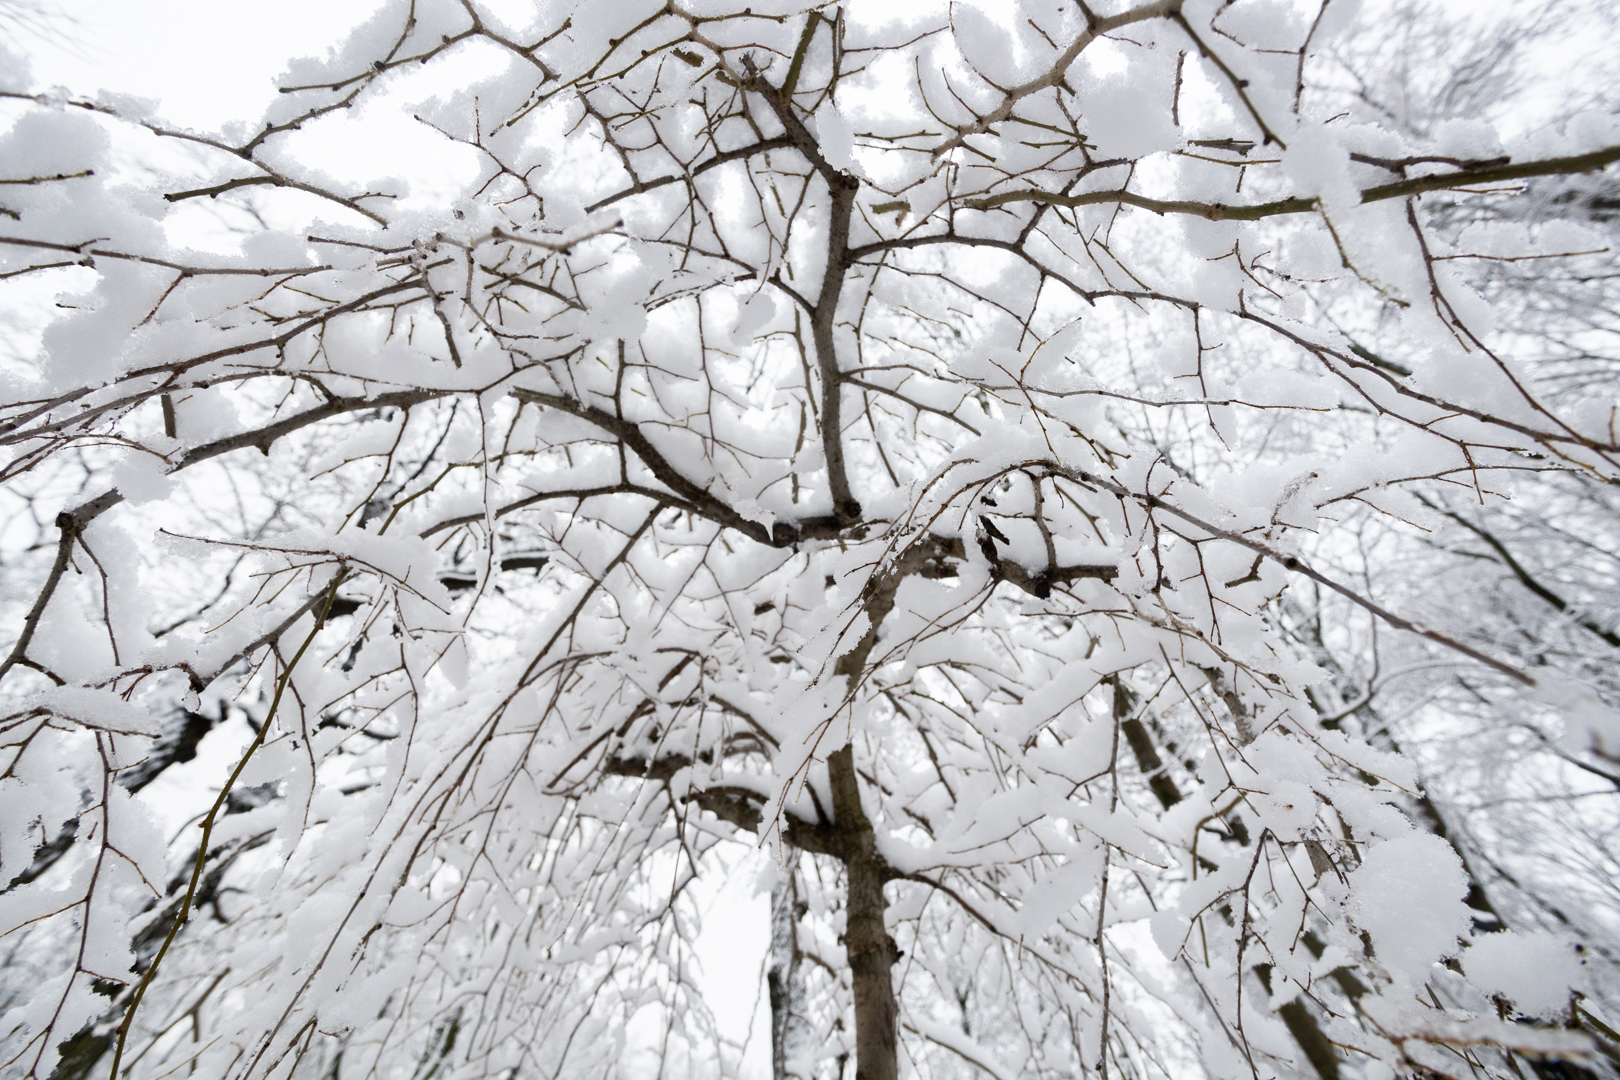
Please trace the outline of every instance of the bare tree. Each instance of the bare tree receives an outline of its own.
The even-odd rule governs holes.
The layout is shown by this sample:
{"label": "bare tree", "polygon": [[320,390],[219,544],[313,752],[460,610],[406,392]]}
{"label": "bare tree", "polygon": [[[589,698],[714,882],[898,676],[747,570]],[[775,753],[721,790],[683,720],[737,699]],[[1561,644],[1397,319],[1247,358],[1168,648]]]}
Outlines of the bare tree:
{"label": "bare tree", "polygon": [[[896,11],[823,5],[601,4],[508,26],[473,2],[399,0],[328,58],[295,63],[263,121],[215,136],[172,127],[119,103],[7,89],[0,275],[78,288],[0,412],[8,522],[1,917],[33,984],[0,1026],[7,1068],[21,1075],[636,1075],[730,1069],[691,970],[706,880],[739,844],[767,846],[785,866],[773,908],[773,1058],[779,1075],[971,1075],[1454,1076],[1598,1068],[1602,1018],[1567,998],[1528,1024],[1550,976],[1513,966],[1543,944],[1481,921],[1471,847],[1428,821],[1413,762],[1359,713],[1341,646],[1373,624],[1461,665],[1488,695],[1557,710],[1580,760],[1607,768],[1620,752],[1620,725],[1592,687],[1544,670],[1465,620],[1417,617],[1451,601],[1410,576],[1392,597],[1360,525],[1411,520],[1439,493],[1486,493],[1535,471],[1611,480],[1620,451],[1610,420],[1523,376],[1477,295],[1450,270],[1449,208],[1503,199],[1502,185],[1601,172],[1620,152],[1593,122],[1524,146],[1318,110],[1305,75],[1343,21],[1332,3],[1297,11],[1244,2]],[[464,196],[435,210],[397,209],[397,186],[332,179],[299,155],[296,131],[431,92],[413,113],[480,164]],[[158,219],[251,194],[278,204],[234,256],[201,256],[170,245]],[[152,789],[232,731],[239,744],[173,841],[151,824]],[[108,138],[180,141],[206,156],[207,174],[152,189],[119,184]],[[1511,239],[1525,259],[1566,255],[1523,217]]]}

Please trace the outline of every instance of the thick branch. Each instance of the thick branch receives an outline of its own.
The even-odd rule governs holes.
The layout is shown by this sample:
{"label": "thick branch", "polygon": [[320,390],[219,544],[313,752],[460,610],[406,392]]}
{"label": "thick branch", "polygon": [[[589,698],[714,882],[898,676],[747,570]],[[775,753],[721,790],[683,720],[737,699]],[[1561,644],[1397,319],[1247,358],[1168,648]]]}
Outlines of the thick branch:
{"label": "thick branch", "polygon": [[1117,675],[1112,678],[1114,695],[1113,712],[1141,773],[1147,778],[1151,789],[1163,808],[1167,811],[1180,802],[1183,796],[1165,765],[1142,719],[1136,715],[1137,693],[1124,679]]}
{"label": "thick branch", "polygon": [[616,437],[641,460],[650,472],[675,495],[704,517],[762,543],[773,544],[772,532],[761,523],[747,519],[678,471],[641,431],[636,423],[594,406],[590,406],[566,396],[518,388],[512,393],[521,401],[551,408],[587,421]]}
{"label": "thick branch", "polygon": [[834,327],[846,271],[853,260],[849,248],[850,225],[860,181],[833,166],[824,158],[816,141],[779,90],[756,78],[751,86],[762,96],[786,131],[791,143],[812,165],[828,185],[830,199],[826,264],[822,285],[811,314],[811,328],[822,392],[820,419],[834,518],[847,525],[858,521],[862,509],[851,493],[842,441],[841,398],[843,381],[836,354]]}
{"label": "thick branch", "polygon": [[857,1080],[898,1080],[897,1032],[898,1007],[893,988],[891,969],[900,956],[895,942],[886,931],[883,886],[888,876],[888,866],[876,849],[874,830],[862,807],[851,744],[829,754],[828,767],[837,824],[846,841],[847,896],[845,942],[852,977],[856,1024]]}
{"label": "thick branch", "polygon": [[[1314,212],[1320,204],[1315,197],[1294,197],[1249,205],[1154,199],[1124,189],[1066,194],[1024,189],[964,201],[970,209],[987,210],[1013,203],[1028,202],[1069,207],[1102,204],[1126,204],[1158,213],[1198,216],[1213,221],[1236,220],[1257,220],[1274,216]],[[1567,175],[1600,170],[1620,159],[1620,146],[1613,146],[1585,154],[1418,177],[1364,189],[1360,194],[1362,204],[1418,195],[1433,191],[1552,175]]]}

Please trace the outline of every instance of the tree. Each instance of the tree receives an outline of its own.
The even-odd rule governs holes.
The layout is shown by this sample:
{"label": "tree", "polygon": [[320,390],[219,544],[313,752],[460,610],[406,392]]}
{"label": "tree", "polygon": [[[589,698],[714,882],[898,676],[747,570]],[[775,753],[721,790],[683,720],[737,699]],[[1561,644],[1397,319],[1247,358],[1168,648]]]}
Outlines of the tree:
{"label": "tree", "polygon": [[[967,1074],[1452,1075],[1601,1069],[1602,1008],[1570,1003],[1574,958],[1558,942],[1483,925],[1465,864],[1424,813],[1413,765],[1375,725],[1355,729],[1338,649],[1366,619],[1451,657],[1494,696],[1556,711],[1572,753],[1599,768],[1620,758],[1620,726],[1595,687],[1536,668],[1458,624],[1407,615],[1451,598],[1348,573],[1362,519],[1416,520],[1439,493],[1475,492],[1482,530],[1500,518],[1485,493],[1530,470],[1610,481],[1620,458],[1607,410],[1542,392],[1500,344],[1431,207],[1468,205],[1513,182],[1594,174],[1620,159],[1620,139],[1595,121],[1509,148],[1482,122],[1419,131],[1322,110],[1305,73],[1343,24],[1341,9],[1198,3],[895,11],[796,4],[600,4],[510,27],[472,0],[388,3],[335,55],[293,64],[263,122],[214,136],[169,127],[131,105],[11,89],[0,204],[5,281],[58,280],[78,290],[6,392],[9,605],[0,916],[13,943],[4,1060],[21,1075],[610,1075],[651,1016],[659,1069],[729,1070],[690,972],[702,890],[747,845],[778,854],[771,1001],[781,1074]],[[479,173],[448,205],[411,208],[401,183],[332,179],[299,155],[298,131],[401,98]],[[153,827],[148,794],[235,733],[241,745],[171,844]],[[227,255],[177,248],[163,218],[253,195],[255,230]],[[200,173],[156,186],[115,172],[134,136],[194,148]],[[1526,216],[1494,253],[1536,259],[1570,251]]]}
{"label": "tree", "polygon": [[[1325,655],[1325,666],[1343,673],[1340,714],[1375,740],[1413,752],[1426,793],[1413,818],[1446,836],[1465,859],[1476,931],[1508,925],[1573,941],[1589,971],[1615,963],[1610,874],[1597,868],[1611,861],[1615,789],[1612,767],[1577,740],[1563,740],[1559,713],[1503,693],[1405,640],[1341,632],[1347,624],[1319,610],[1301,613],[1319,653],[1326,624],[1338,656]],[[1512,653],[1528,669],[1550,669],[1600,688],[1607,701],[1614,644],[1607,485],[1596,475],[1537,469],[1500,480],[1489,497],[1510,497],[1485,514],[1475,493],[1425,492],[1423,531],[1366,519],[1357,526],[1362,550],[1348,572],[1374,571],[1386,587],[1447,597],[1448,610],[1425,614],[1468,629],[1470,640]],[[1540,393],[1563,408],[1586,408],[1603,396],[1613,353],[1612,178],[1602,174],[1537,179],[1507,198],[1433,200],[1428,221],[1461,256],[1452,266],[1491,303],[1501,334]],[[1406,133],[1426,133],[1460,117],[1503,118],[1522,128],[1565,123],[1584,106],[1603,106],[1613,80],[1601,78],[1574,93],[1535,100],[1535,51],[1578,61],[1593,72],[1612,71],[1616,58],[1597,28],[1613,26],[1614,12],[1576,4],[1518,10],[1496,20],[1454,20],[1421,4],[1401,4],[1382,19],[1383,38],[1404,42],[1402,49],[1379,48],[1365,35],[1337,60],[1338,104],[1352,115],[1369,111]],[[1517,229],[1528,220],[1548,238],[1572,221],[1582,225],[1563,259],[1527,259],[1491,245],[1505,221]],[[1610,1031],[1596,1031],[1610,1060],[1620,1048]]]}

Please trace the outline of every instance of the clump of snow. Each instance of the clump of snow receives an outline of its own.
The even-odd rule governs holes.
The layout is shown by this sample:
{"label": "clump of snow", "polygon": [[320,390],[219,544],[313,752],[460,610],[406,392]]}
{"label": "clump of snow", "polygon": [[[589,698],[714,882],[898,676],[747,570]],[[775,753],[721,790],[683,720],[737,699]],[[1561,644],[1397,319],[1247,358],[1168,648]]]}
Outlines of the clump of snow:
{"label": "clump of snow", "polygon": [[1367,851],[1362,866],[1351,874],[1352,908],[1357,924],[1371,935],[1377,960],[1392,973],[1421,984],[1431,965],[1442,957],[1456,954],[1459,939],[1469,932],[1469,916],[1463,902],[1468,882],[1459,858],[1446,841],[1433,835],[1415,833],[1385,841]]}
{"label": "clump of snow", "polygon": [[145,454],[135,454],[127,457],[115,467],[113,475],[115,486],[128,502],[133,505],[160,500],[168,496],[173,485],[167,476],[167,463],[156,456]]}
{"label": "clump of snow", "polygon": [[1303,192],[1320,197],[1324,206],[1331,210],[1346,209],[1360,205],[1360,193],[1349,175],[1349,151],[1322,125],[1303,125],[1294,135],[1282,159],[1283,168]]}
{"label": "clump of snow", "polygon": [[1582,962],[1570,942],[1557,935],[1545,932],[1518,933],[1509,931],[1482,935],[1463,953],[1462,962],[1466,976],[1475,986],[1489,994],[1503,996],[1524,1013],[1551,1018],[1568,1007],[1571,989],[1580,982]]}
{"label": "clump of snow", "polygon": [[1591,688],[1575,681],[1551,675],[1541,675],[1534,690],[1535,696],[1559,711],[1564,722],[1565,731],[1561,743],[1572,753],[1594,753],[1608,758],[1620,754],[1620,713],[1606,705]]}
{"label": "clump of snow", "polygon": [[1137,157],[1173,148],[1179,139],[1180,129],[1174,125],[1160,95],[1161,88],[1135,79],[1120,76],[1099,80],[1085,97],[1086,134],[1101,158]]}
{"label": "clump of snow", "polygon": [[854,156],[853,131],[848,121],[835,105],[829,105],[816,113],[812,119],[822,155],[831,166],[845,172],[852,172],[857,168]]}
{"label": "clump of snow", "polygon": [[1271,791],[1256,793],[1248,800],[1255,809],[1262,825],[1283,841],[1297,841],[1314,822],[1317,812],[1317,798],[1308,786],[1295,781],[1279,781],[1274,784]]}

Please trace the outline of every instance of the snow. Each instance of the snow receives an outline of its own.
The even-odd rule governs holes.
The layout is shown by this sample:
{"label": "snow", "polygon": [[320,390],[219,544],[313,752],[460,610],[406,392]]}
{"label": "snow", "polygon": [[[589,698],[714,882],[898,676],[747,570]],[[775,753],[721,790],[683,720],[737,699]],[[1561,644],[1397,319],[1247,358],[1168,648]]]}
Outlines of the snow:
{"label": "snow", "polygon": [[1352,892],[1352,908],[1357,924],[1370,934],[1378,962],[1395,976],[1411,984],[1422,984],[1434,962],[1458,954],[1460,942],[1468,934],[1469,916],[1462,900],[1468,885],[1460,860],[1445,839],[1427,834],[1414,834],[1383,841],[1367,850],[1362,865],[1349,875]]}
{"label": "snow", "polygon": [[[1495,311],[1521,263],[1474,264],[1606,241],[1606,225],[1526,225],[1507,190],[1490,196],[1501,219],[1457,235],[1426,199],[1358,205],[1379,155],[1496,154],[1505,142],[1484,116],[1404,127],[1313,82],[1296,109],[1294,56],[1314,13],[1283,0],[1189,0],[1172,20],[1150,10],[1053,70],[1087,16],[1058,2],[857,5],[812,27],[792,104],[820,151],[806,164],[757,80],[780,80],[808,22],[803,3],[498,5],[477,41],[470,4],[390,3],[276,13],[252,50],[197,44],[225,17],[174,3],[139,29],[108,11],[145,73],[92,109],[11,97],[3,158],[15,168],[96,174],[0,186],[4,310],[23,310],[4,387],[0,606],[31,633],[2,684],[0,846],[7,882],[75,821],[62,861],[0,902],[28,970],[0,981],[47,995],[18,1013],[40,1059],[111,1004],[88,990],[88,975],[127,976],[143,906],[195,860],[195,828],[250,743],[255,747],[209,835],[219,897],[177,934],[133,1026],[132,1079],[331,1073],[769,1075],[765,895],[787,836],[813,838],[795,870],[808,1053],[829,1059],[853,1047],[842,874],[864,832],[831,812],[829,754],[848,743],[875,858],[886,866],[907,1069],[1085,1073],[1104,1049],[1096,1002],[1111,1001],[1110,1052],[1182,1075],[1282,1075],[1301,1060],[1275,1007],[1310,989],[1312,1015],[1370,1078],[1456,1044],[1565,1052],[1573,1037],[1476,1013],[1482,994],[1552,1021],[1575,990],[1609,993],[1580,937],[1519,930],[1471,937],[1465,866],[1411,801],[1419,790],[1477,783],[1482,802],[1519,759],[1559,780],[1616,753],[1599,574],[1611,508],[1556,468],[1613,479],[1601,383],[1531,405],[1508,377],[1542,387],[1531,331]],[[1547,574],[1572,600],[1547,606],[1425,499],[1459,499],[1540,567],[1533,519],[1563,482],[1594,500],[1575,568]],[[1501,744],[1452,775],[1394,741],[1467,721]],[[1316,199],[1321,212],[1208,222],[1187,209]],[[1537,138],[1555,151],[1608,144],[1601,116]],[[290,33],[312,50],[274,93],[258,54],[287,51]],[[161,111],[212,128],[226,149],[142,128]],[[851,221],[832,220],[824,162],[858,182]],[[223,717],[188,760],[182,705]],[[88,526],[58,515],[116,487],[119,503]],[[1349,4],[1334,0],[1315,45],[1348,31]],[[161,774],[133,798],[123,789],[142,760]],[[1273,1006],[1252,991],[1259,962],[1273,965]],[[1341,966],[1368,989],[1352,1004],[1336,987]],[[190,1016],[196,1043],[156,1027]],[[1122,186],[1168,212],[1118,204]],[[271,1059],[302,1037],[307,1062]]]}
{"label": "snow", "polygon": [[1571,941],[1558,935],[1543,931],[1524,932],[1504,931],[1477,936],[1462,954],[1463,968],[1470,982],[1490,995],[1502,995],[1524,1014],[1550,1019],[1558,1017],[1568,1008],[1571,992],[1582,987],[1582,961]]}

